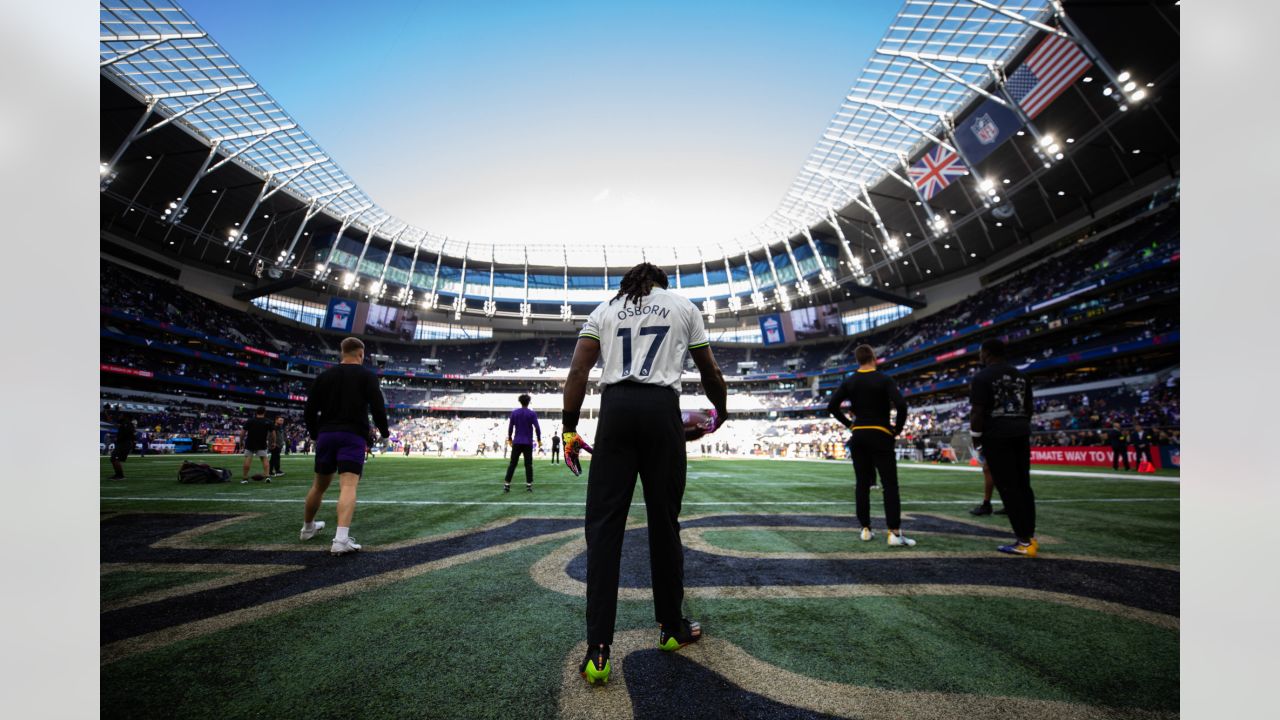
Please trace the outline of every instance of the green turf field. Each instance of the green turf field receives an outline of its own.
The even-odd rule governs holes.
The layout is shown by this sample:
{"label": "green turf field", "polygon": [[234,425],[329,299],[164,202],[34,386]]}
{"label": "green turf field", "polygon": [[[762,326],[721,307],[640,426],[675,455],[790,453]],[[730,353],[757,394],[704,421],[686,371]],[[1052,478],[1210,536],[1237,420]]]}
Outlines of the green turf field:
{"label": "green turf field", "polygon": [[[586,690],[573,672],[584,636],[580,551],[585,480],[539,459],[533,494],[525,493],[520,471],[508,496],[500,492],[506,460],[381,457],[367,464],[352,534],[366,549],[356,557],[330,558],[336,482],[319,517],[331,525],[306,544],[297,539],[311,458],[286,457],[286,475],[268,484],[239,484],[240,458],[199,458],[234,471],[230,484],[191,486],[176,483],[179,457],[130,458],[125,481],[108,481],[109,463],[102,461],[102,708],[104,717],[335,717],[496,718],[678,715],[682,717],[1109,717],[1177,715],[1178,707],[1178,478],[1035,475],[1042,557],[1031,560],[998,555],[993,547],[1009,538],[1006,518],[968,515],[981,493],[981,475],[964,468],[900,466],[905,528],[920,544],[910,549],[887,548],[880,516],[874,543],[856,539],[851,468],[845,463],[691,459],[683,514],[688,614],[702,622],[709,640],[673,656],[657,655],[643,539],[628,536],[615,645],[615,677],[608,687]],[[643,526],[644,507],[638,488],[631,522]]]}

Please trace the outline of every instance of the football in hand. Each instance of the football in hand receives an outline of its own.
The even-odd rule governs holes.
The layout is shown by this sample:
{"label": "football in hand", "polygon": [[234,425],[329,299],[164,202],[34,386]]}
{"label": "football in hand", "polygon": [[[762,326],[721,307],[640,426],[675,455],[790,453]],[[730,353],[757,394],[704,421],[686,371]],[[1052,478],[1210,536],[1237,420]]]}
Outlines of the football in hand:
{"label": "football in hand", "polygon": [[715,430],[715,412],[708,410],[686,410],[681,412],[686,442],[693,441]]}

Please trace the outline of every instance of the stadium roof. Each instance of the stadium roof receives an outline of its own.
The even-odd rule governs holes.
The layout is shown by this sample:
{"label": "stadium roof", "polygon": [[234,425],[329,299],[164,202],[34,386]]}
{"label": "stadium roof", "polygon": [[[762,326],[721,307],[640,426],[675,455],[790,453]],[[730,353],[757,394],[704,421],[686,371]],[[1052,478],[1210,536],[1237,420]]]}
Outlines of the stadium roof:
{"label": "stadium roof", "polygon": [[[1047,2],[911,1],[904,4],[776,209],[747,237],[712,237],[701,246],[592,247],[486,243],[441,237],[394,217],[368,197],[297,123],[180,8],[135,0],[101,5],[103,230],[146,240],[165,252],[245,277],[265,275],[310,279],[323,292],[407,290],[403,277],[428,275],[411,283],[418,298],[436,291],[434,276],[465,276],[466,295],[505,302],[516,296],[531,300],[562,275],[566,303],[570,287],[613,286],[621,270],[642,259],[679,270],[687,295],[721,301],[717,313],[771,310],[791,297],[798,305],[864,295],[891,301],[1050,233],[1073,232],[1176,181],[1178,157],[1178,28],[1173,5],[1068,3],[1066,9],[1105,67],[1095,66],[1017,132],[976,163],[982,176],[956,181],[923,201],[903,167],[933,145],[945,146],[993,95],[997,79],[1026,63],[1044,36],[1064,34],[1064,8]],[[1148,98],[1127,113],[1116,80],[1132,71]],[[1053,133],[1064,145],[1059,161],[1040,165],[1037,133]],[[1003,188],[994,205],[980,195],[983,177]],[[944,232],[931,227],[939,217],[947,221]],[[346,253],[334,261],[339,237]],[[442,279],[444,296],[455,291]]]}
{"label": "stadium roof", "polygon": [[[364,231],[375,227],[383,237],[399,236],[399,244],[441,249],[448,255],[489,261],[495,249],[467,238],[449,239],[401,220],[376,203],[264,88],[177,4],[145,0],[118,0],[100,4],[100,62],[103,72],[131,90],[169,122],[177,123],[218,151],[214,163],[235,162],[263,177],[289,181],[285,191]],[[747,238],[705,238],[708,249],[720,243],[732,247],[780,241],[799,227],[823,219],[813,204],[838,209],[849,202],[831,176],[872,185],[885,174],[883,152],[910,154],[942,116],[960,110],[975,94],[968,85],[982,86],[991,80],[989,67],[1008,60],[1036,29],[1005,14],[1010,12],[1037,19],[1048,11],[1044,0],[1006,2],[992,6],[967,0],[908,0],[899,12],[777,209]],[[607,248],[613,266],[639,261],[642,249],[600,245],[597,254],[579,246],[574,253],[587,265],[603,265]],[[526,243],[497,243],[498,262],[523,262]],[[663,250],[661,240],[646,247],[646,258],[669,264],[677,259],[676,249]],[[560,246],[534,251],[530,262],[549,265],[563,260]],[[899,53],[916,52],[933,58],[934,72]]]}
{"label": "stadium roof", "polygon": [[[177,122],[210,145],[216,144],[222,159],[215,162],[234,161],[262,176],[290,181],[285,191],[307,202],[322,204],[329,213],[342,217],[357,217],[354,224],[366,228],[378,226],[389,236],[409,227],[376,204],[262,86],[183,10],[175,4],[145,0],[126,0],[100,3],[100,65],[103,71],[130,89],[171,122]],[[412,246],[423,242],[437,248],[443,240],[415,227],[401,241]]]}
{"label": "stadium roof", "polygon": [[825,218],[818,208],[837,210],[850,203],[845,187],[873,186],[897,163],[895,155],[911,156],[917,147],[942,135],[940,120],[958,114],[992,79],[992,68],[1007,64],[1037,28],[1010,15],[1039,20],[1049,11],[1048,1],[980,3],[969,0],[908,0],[888,29],[829,124],[772,217],[784,228],[794,231],[799,224],[811,225]]}

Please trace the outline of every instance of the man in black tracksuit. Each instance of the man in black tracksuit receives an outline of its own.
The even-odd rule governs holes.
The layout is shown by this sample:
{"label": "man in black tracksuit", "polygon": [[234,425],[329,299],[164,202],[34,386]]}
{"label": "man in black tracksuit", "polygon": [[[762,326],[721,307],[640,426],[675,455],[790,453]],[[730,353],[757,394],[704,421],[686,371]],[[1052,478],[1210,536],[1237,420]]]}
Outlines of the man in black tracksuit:
{"label": "man in black tracksuit", "polygon": [[270,436],[269,476],[276,477],[284,474],[281,468],[281,454],[283,450],[285,442],[285,438],[284,417],[281,415],[276,417]]}
{"label": "man in black tracksuit", "polygon": [[1121,426],[1119,422],[1114,422],[1112,428],[1107,431],[1107,438],[1108,444],[1112,452],[1112,458],[1113,470],[1118,470],[1122,459],[1126,471],[1130,471],[1130,464],[1127,451],[1127,439],[1121,430]]}
{"label": "man in black tracksuit", "polygon": [[[870,491],[878,472],[883,492],[886,520],[889,532],[888,542],[889,546],[914,546],[916,541],[903,536],[900,530],[900,498],[898,489],[894,440],[901,432],[906,422],[907,404],[894,380],[877,370],[874,350],[868,345],[860,345],[853,351],[860,368],[842,383],[833,393],[827,411],[853,433],[848,445],[854,467],[856,483],[855,489],[856,511],[862,528],[861,539],[867,542],[874,537],[870,521]],[[854,417],[852,421],[841,411],[841,404],[850,402]],[[890,409],[897,410],[894,425],[890,426]]]}
{"label": "man in black tracksuit", "polygon": [[1133,429],[1130,434],[1130,438],[1135,450],[1135,461],[1139,464],[1144,461],[1154,463],[1152,448],[1152,433],[1143,430],[1140,424],[1135,423]]}
{"label": "man in black tracksuit", "polygon": [[1006,361],[1005,342],[995,338],[983,342],[980,351],[980,361],[985,367],[973,377],[971,389],[971,434],[974,447],[980,449],[1002,501],[1017,539],[1015,543],[997,548],[1002,552],[1034,558],[1039,548],[1035,536],[1035,499],[1030,483],[1030,422],[1034,407],[1030,382],[1018,370]]}

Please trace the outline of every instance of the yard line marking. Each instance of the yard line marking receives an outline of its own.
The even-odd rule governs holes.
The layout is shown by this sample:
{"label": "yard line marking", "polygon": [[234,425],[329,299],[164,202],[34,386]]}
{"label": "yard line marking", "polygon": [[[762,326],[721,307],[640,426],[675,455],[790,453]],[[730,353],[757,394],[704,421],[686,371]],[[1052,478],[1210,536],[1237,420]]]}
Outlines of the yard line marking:
{"label": "yard line marking", "polygon": [[[584,502],[530,501],[463,501],[441,500],[381,500],[360,498],[359,504],[424,506],[437,505],[470,506],[560,506],[586,507]],[[100,501],[127,501],[204,502],[290,504],[301,504],[301,499],[241,498],[110,496],[100,496]],[[776,505],[799,506],[848,506],[850,501],[703,501],[683,502],[682,506],[767,506]],[[1179,497],[1158,498],[1092,498],[1038,499],[1036,504],[1170,502],[1179,502]],[[902,501],[903,506],[918,505],[973,505],[972,499],[962,500],[932,500]]]}

